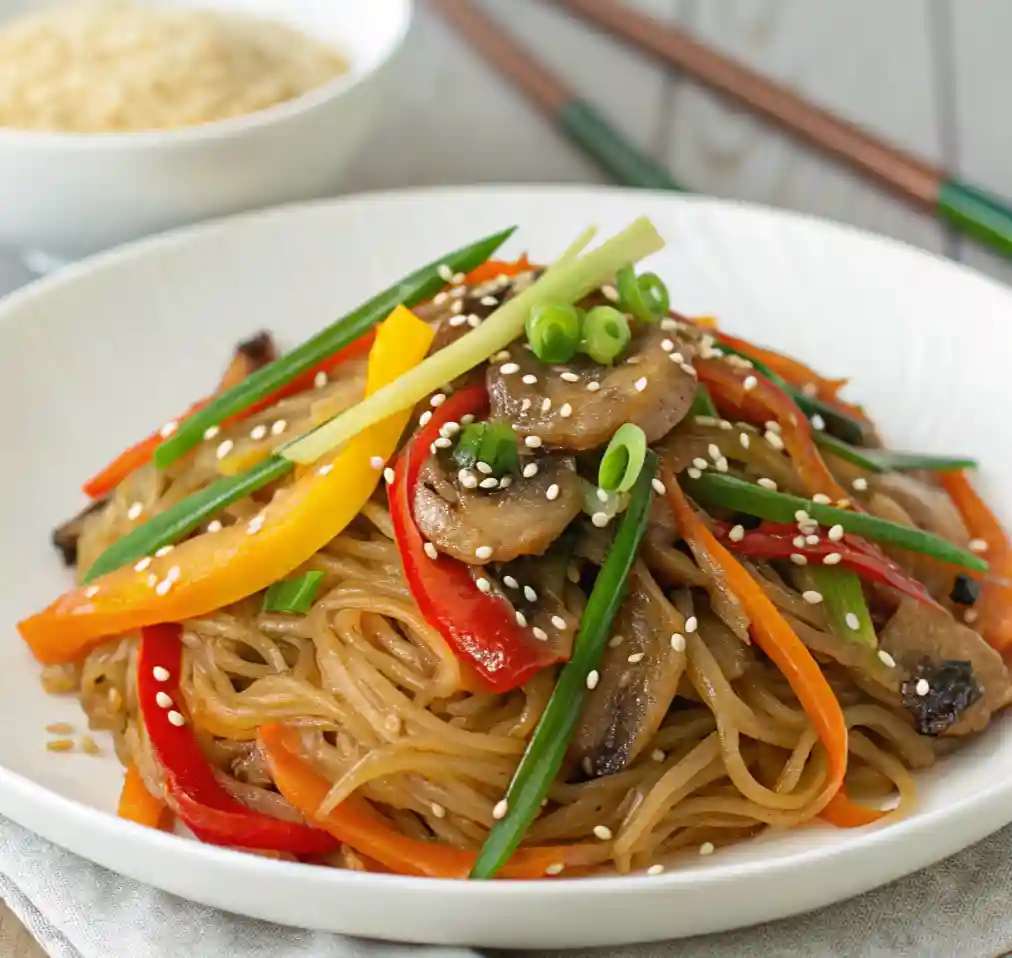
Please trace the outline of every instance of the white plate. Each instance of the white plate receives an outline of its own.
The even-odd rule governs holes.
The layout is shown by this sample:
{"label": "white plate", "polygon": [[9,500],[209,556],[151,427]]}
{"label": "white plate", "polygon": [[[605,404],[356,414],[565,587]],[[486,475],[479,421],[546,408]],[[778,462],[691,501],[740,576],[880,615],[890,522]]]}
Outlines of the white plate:
{"label": "white plate", "polygon": [[1004,720],[920,780],[921,804],[915,816],[893,826],[848,832],[816,827],[747,843],[705,859],[687,859],[661,876],[525,883],[465,883],[370,875],[278,862],[215,848],[125,823],[111,815],[122,774],[114,759],[46,752],[44,726],[54,721],[82,722],[75,701],[46,697],[38,685],[38,669],[14,632],[16,619],[48,602],[70,582],[47,542],[52,525],[82,505],[75,487],[107,458],[206,391],[236,339],[266,326],[292,344],[420,263],[476,236],[515,222],[523,227],[508,250],[550,259],[591,221],[612,232],[643,212],[652,216],[670,245],[653,263],[670,285],[676,309],[719,315],[726,327],[782,347],[833,374],[853,375],[854,395],[865,401],[893,441],[911,448],[974,454],[984,463],[985,490],[1006,521],[1012,520],[1012,490],[996,481],[1010,469],[1007,357],[1012,356],[1012,295],[1004,288],[957,266],[898,244],[809,218],[721,202],[634,191],[526,187],[460,189],[371,196],[258,214],[176,233],[102,256],[29,288],[0,304],[0,535],[0,812],[101,865],[191,899],[255,917],[311,928],[421,942],[513,947],[603,945],[701,933],[786,916],[868,890],[954,852],[1012,820],[1012,743]]}

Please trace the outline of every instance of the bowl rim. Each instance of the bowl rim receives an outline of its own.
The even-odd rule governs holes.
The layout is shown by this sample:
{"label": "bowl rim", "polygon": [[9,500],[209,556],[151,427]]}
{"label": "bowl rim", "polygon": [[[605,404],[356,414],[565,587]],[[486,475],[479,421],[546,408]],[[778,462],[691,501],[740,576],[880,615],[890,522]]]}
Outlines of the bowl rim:
{"label": "bowl rim", "polygon": [[378,73],[403,46],[414,18],[414,0],[390,0],[391,7],[398,15],[398,22],[380,52],[368,61],[352,60],[347,71],[300,95],[249,113],[210,122],[179,127],[121,132],[81,132],[26,129],[0,126],[0,149],[37,149],[101,151],[106,149],[129,150],[195,144],[232,138],[277,124],[292,120],[350,92]]}

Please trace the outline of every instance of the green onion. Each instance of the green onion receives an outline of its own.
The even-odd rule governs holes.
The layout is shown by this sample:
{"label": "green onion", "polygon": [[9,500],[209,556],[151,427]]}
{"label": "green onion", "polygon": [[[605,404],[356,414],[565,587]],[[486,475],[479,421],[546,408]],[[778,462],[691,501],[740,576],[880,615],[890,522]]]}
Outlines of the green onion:
{"label": "green onion", "polygon": [[647,447],[646,437],[642,428],[632,423],[626,423],[617,430],[610,441],[599,466],[598,486],[608,492],[626,492],[632,488],[644,465]]}
{"label": "green onion", "polygon": [[201,442],[206,431],[275,392],[297,377],[352,343],[383,319],[398,305],[412,306],[434,296],[446,284],[441,274],[448,268],[454,272],[467,272],[485,262],[515,231],[515,226],[446,254],[413,272],[332,324],[294,350],[246,378],[243,382],[218,396],[202,409],[185,420],[174,434],[158,447],[154,455],[155,465],[162,470]]}
{"label": "green onion", "polygon": [[467,425],[461,432],[452,456],[459,467],[468,469],[474,466],[476,462],[485,462],[492,470],[492,475],[499,476],[520,471],[516,435],[508,423],[479,422]]}
{"label": "green onion", "polygon": [[572,358],[580,345],[581,327],[580,311],[575,306],[545,303],[532,308],[526,321],[525,327],[528,340],[534,353],[543,363],[566,363]]}
{"label": "green onion", "polygon": [[[641,217],[619,234],[595,249],[580,256],[570,250],[564,254],[564,261],[551,266],[536,282],[501,306],[478,327],[426,359],[415,368],[284,449],[282,454],[296,462],[311,463],[371,425],[415,404],[446,382],[451,382],[508,345],[520,335],[532,307],[542,303],[573,303],[596,288],[617,270],[662,248],[663,242],[650,220]],[[579,250],[588,239],[582,237],[572,249]]]}
{"label": "green onion", "polygon": [[774,522],[790,524],[796,521],[796,512],[803,511],[818,523],[827,526],[838,524],[847,532],[935,558],[943,562],[975,571],[986,572],[989,565],[974,554],[930,533],[904,526],[866,514],[813,502],[802,498],[773,491],[730,476],[708,473],[695,480],[687,477],[680,480],[686,490],[701,504],[749,514]]}
{"label": "green onion", "polygon": [[813,434],[816,443],[830,453],[871,472],[880,473],[909,470],[923,470],[943,472],[978,468],[978,462],[972,458],[957,456],[939,456],[924,453],[897,451],[874,448],[858,448],[819,430]]}
{"label": "green onion", "polygon": [[622,312],[610,306],[601,305],[587,312],[583,321],[583,337],[579,349],[595,361],[604,365],[610,365],[618,358],[629,343],[631,335],[627,318]]}
{"label": "green onion", "polygon": [[700,384],[697,388],[690,411],[690,415],[697,417],[701,416],[719,419],[719,413],[713,402],[705,385]]}
{"label": "green onion", "polygon": [[291,472],[294,467],[292,463],[278,456],[273,456],[239,475],[219,478],[204,489],[192,494],[139,526],[107,548],[89,569],[84,579],[86,583],[153,554],[162,547],[175,544],[190,532],[231,504],[250,495]]}
{"label": "green onion", "polygon": [[580,715],[587,688],[588,676],[599,664],[608,640],[613,620],[624,598],[629,574],[647,525],[653,495],[652,482],[656,468],[656,456],[649,451],[646,466],[641,472],[618,530],[583,612],[571,659],[563,668],[549,702],[539,721],[507,792],[507,811],[505,817],[495,823],[479,854],[471,873],[471,879],[493,878],[517,848],[540,810],[542,801],[559,771]]}
{"label": "green onion", "polygon": [[878,640],[865,597],[860,576],[851,570],[839,567],[809,566],[794,569],[795,581],[805,589],[817,591],[821,596],[831,629],[840,639],[861,643],[873,649],[877,648]]}
{"label": "green onion", "polygon": [[322,571],[310,571],[294,579],[275,582],[265,592],[262,611],[266,613],[274,612],[306,615],[311,609],[324,575]]}
{"label": "green onion", "polygon": [[618,272],[616,279],[619,296],[619,305],[641,322],[654,323],[669,312],[670,301],[667,289],[662,280],[654,273],[646,273],[637,277],[631,265]]}
{"label": "green onion", "polygon": [[[748,353],[730,346],[723,342],[718,342],[715,348],[725,353],[738,355],[750,361],[756,371],[770,380],[781,389],[789,394],[798,407],[810,418],[817,415],[822,418],[826,430],[850,443],[860,445],[865,441],[866,437],[864,424],[822,400],[809,396],[789,383],[763,363]],[[827,435],[822,431],[818,431],[816,435]]]}

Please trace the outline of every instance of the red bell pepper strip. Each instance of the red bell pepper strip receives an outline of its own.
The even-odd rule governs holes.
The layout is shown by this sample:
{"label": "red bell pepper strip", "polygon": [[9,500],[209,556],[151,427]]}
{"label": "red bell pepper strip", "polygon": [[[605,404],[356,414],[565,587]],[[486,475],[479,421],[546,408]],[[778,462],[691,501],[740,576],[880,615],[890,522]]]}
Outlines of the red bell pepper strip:
{"label": "red bell pepper strip", "polygon": [[[82,491],[92,499],[101,499],[108,495],[131,473],[151,462],[154,452],[164,440],[161,428],[123,452],[82,486]],[[229,418],[223,425],[228,425],[246,418],[288,397],[313,388],[318,373],[330,374],[346,360],[365,355],[371,347],[375,332],[370,331],[344,349],[329,357],[273,393],[265,397],[244,411]],[[217,392],[194,403],[178,421],[183,422],[208,404],[217,393],[230,388],[240,381],[233,373],[234,365],[230,365],[229,370],[219,385]]]}
{"label": "red bell pepper strip", "polygon": [[466,275],[465,281],[466,285],[477,285],[495,279],[501,275],[511,277],[538,268],[528,260],[527,255],[523,254],[517,261],[489,260],[477,267]]}
{"label": "red bell pepper strip", "polygon": [[[259,729],[258,742],[269,765],[274,782],[286,800],[340,841],[398,874],[440,878],[466,879],[478,854],[437,842],[417,840],[400,834],[377,815],[366,800],[353,795],[326,815],[317,816],[317,810],[329,791],[330,783],[316,772],[298,753],[290,731],[278,724],[267,724]],[[602,860],[600,846],[582,845],[564,845],[523,848],[517,851],[503,869],[501,877],[517,879],[538,879],[548,877],[547,870],[555,864],[564,865],[568,873]]]}
{"label": "red bell pepper strip", "polygon": [[989,564],[989,572],[981,578],[981,589],[979,597],[972,609],[978,614],[973,625],[991,646],[1000,651],[1008,649],[1012,644],[1012,543],[1002,525],[973,487],[966,472],[943,472],[937,478],[960,513],[971,537],[986,543],[987,548],[983,555]]}
{"label": "red bell pepper strip", "polygon": [[200,840],[211,844],[305,855],[324,853],[337,847],[337,841],[327,833],[304,824],[274,818],[248,808],[230,795],[216,779],[211,766],[201,751],[186,718],[179,683],[182,661],[181,628],[177,623],[142,628],[137,680],[139,707],[154,754],[164,769],[167,801],[180,818]]}
{"label": "red bell pepper strip", "polygon": [[822,795],[823,807],[819,811],[844,826],[866,824],[869,817],[878,813],[852,804],[842,791],[848,760],[848,730],[839,701],[812,655],[757,583],[695,513],[670,470],[666,470],[663,479],[669,504],[677,527],[695,556],[706,557],[708,565],[718,570],[727,589],[737,598],[750,621],[752,638],[783,674],[813,725],[828,756],[828,778]]}
{"label": "red bell pepper strip", "polygon": [[888,586],[923,603],[936,607],[938,604],[923,585],[908,575],[862,538],[846,534],[837,542],[821,536],[817,544],[797,546],[794,541],[800,534],[797,526],[765,522],[755,529],[746,531],[741,539],[733,539],[729,535],[734,523],[720,522],[714,524],[714,530],[721,542],[732,552],[749,558],[766,559],[787,559],[793,554],[800,554],[809,559],[820,562],[828,555],[837,554],[842,557],[839,564],[856,572],[865,578]]}
{"label": "red bell pepper strip", "polygon": [[457,392],[435,410],[429,422],[417,432],[398,460],[388,491],[395,536],[410,591],[426,619],[437,628],[456,655],[474,669],[487,688],[500,693],[519,687],[540,670],[562,660],[552,645],[537,640],[516,622],[515,611],[505,598],[480,592],[467,565],[440,553],[434,560],[427,555],[413,515],[414,496],[420,471],[430,452],[430,444],[439,437],[440,426],[469,414],[479,417],[488,411],[488,397],[483,387],[473,387]]}
{"label": "red bell pepper strip", "polygon": [[850,499],[850,495],[837,482],[823,460],[813,439],[809,421],[790,396],[764,376],[752,370],[735,368],[724,360],[695,358],[694,363],[700,381],[707,386],[711,397],[722,413],[755,423],[774,420],[781,426],[781,438],[795,466],[809,496],[824,494],[837,501]]}

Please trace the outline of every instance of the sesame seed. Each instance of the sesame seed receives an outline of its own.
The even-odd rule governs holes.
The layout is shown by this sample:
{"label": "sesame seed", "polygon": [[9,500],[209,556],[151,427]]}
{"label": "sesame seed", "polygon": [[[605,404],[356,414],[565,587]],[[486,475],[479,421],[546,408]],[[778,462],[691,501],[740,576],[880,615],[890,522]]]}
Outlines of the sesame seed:
{"label": "sesame seed", "polygon": [[705,857],[713,854],[715,850],[715,846],[710,842],[704,842],[699,849],[699,856]]}
{"label": "sesame seed", "polygon": [[225,458],[234,449],[234,443],[231,439],[227,439],[220,443],[216,450],[216,458],[220,460]]}
{"label": "sesame seed", "polygon": [[526,412],[532,407],[532,401],[528,398],[524,398],[521,403],[521,412]]}
{"label": "sesame seed", "polygon": [[475,464],[475,468],[484,475],[491,475],[493,471],[492,467],[487,463],[483,461],[477,461]]}
{"label": "sesame seed", "polygon": [[526,446],[530,448],[540,448],[543,442],[541,437],[536,435],[530,435],[525,437],[524,441]]}
{"label": "sesame seed", "polygon": [[157,584],[155,590],[157,595],[162,596],[166,595],[171,589],[173,585],[172,580],[166,579]]}
{"label": "sesame seed", "polygon": [[554,876],[560,874],[564,869],[564,863],[553,863],[546,867],[545,874]]}
{"label": "sesame seed", "polygon": [[314,384],[315,388],[320,389],[324,387],[328,384],[329,378],[327,372],[320,370],[322,371],[317,372],[314,378]]}
{"label": "sesame seed", "polygon": [[476,557],[483,560],[490,558],[493,553],[492,547],[487,545],[476,547],[475,553]]}
{"label": "sesame seed", "polygon": [[485,594],[489,594],[492,589],[492,583],[486,578],[480,577],[476,579],[476,585],[479,590],[480,591]]}
{"label": "sesame seed", "polygon": [[841,524],[835,524],[829,530],[828,537],[831,541],[838,542],[842,540],[844,535],[844,530]]}
{"label": "sesame seed", "polygon": [[646,871],[647,876],[657,876],[663,873],[665,869],[664,865],[658,863],[650,866]]}
{"label": "sesame seed", "polygon": [[181,576],[181,567],[177,566],[173,566],[168,572],[165,578],[170,581],[175,582],[179,580]]}
{"label": "sesame seed", "polygon": [[516,579],[511,575],[505,575],[502,580],[505,585],[509,588],[519,588],[519,585]]}
{"label": "sesame seed", "polygon": [[832,501],[830,497],[823,493],[817,493],[812,496],[812,501],[817,504],[825,505],[829,505]]}
{"label": "sesame seed", "polygon": [[708,445],[708,455],[715,461],[719,460],[723,455],[719,447],[714,442]]}
{"label": "sesame seed", "polygon": [[701,457],[697,457],[692,460],[693,465],[698,469],[702,470],[706,470],[709,466],[709,462]]}
{"label": "sesame seed", "polygon": [[528,601],[533,603],[537,601],[537,594],[535,590],[529,585],[525,585],[523,588],[523,592],[525,597]]}
{"label": "sesame seed", "polygon": [[169,437],[177,431],[178,427],[178,421],[168,421],[159,431],[160,437],[164,439]]}
{"label": "sesame seed", "polygon": [[742,432],[739,437],[741,445],[744,449],[748,449],[750,445],[750,436],[746,433]]}
{"label": "sesame seed", "polygon": [[802,597],[807,604],[817,605],[823,601],[823,597],[820,592],[813,590],[807,590],[802,593]]}
{"label": "sesame seed", "polygon": [[430,405],[435,408],[437,408],[443,404],[447,398],[445,394],[441,392],[433,395],[430,399]]}
{"label": "sesame seed", "polygon": [[662,495],[666,494],[666,488],[661,480],[655,477],[654,477],[651,484],[653,489],[658,495]]}
{"label": "sesame seed", "polygon": [[698,621],[696,616],[690,616],[685,620],[684,629],[686,633],[692,633],[696,631],[698,626]]}
{"label": "sesame seed", "polygon": [[797,548],[804,548],[806,544],[806,540],[804,535],[796,535],[792,541],[793,545]]}
{"label": "sesame seed", "polygon": [[662,350],[669,353],[674,350],[674,344],[671,339],[665,338],[660,345]]}
{"label": "sesame seed", "polygon": [[757,481],[758,485],[771,491],[777,491],[777,485],[775,481],[766,477],[760,477]]}
{"label": "sesame seed", "polygon": [[878,657],[887,668],[895,668],[896,664],[895,660],[886,650],[879,650]]}
{"label": "sesame seed", "polygon": [[630,654],[627,658],[627,662],[631,664],[637,664],[642,661],[645,657],[645,653],[641,652]]}
{"label": "sesame seed", "polygon": [[134,566],[134,571],[139,572],[143,572],[151,566],[153,559],[149,556],[147,556],[138,561]]}
{"label": "sesame seed", "polygon": [[596,527],[603,528],[607,526],[610,521],[610,517],[607,513],[601,512],[595,512],[591,517],[592,524]]}
{"label": "sesame seed", "polygon": [[863,491],[867,490],[868,486],[867,478],[859,477],[853,480],[852,485],[855,490],[859,491]]}
{"label": "sesame seed", "polygon": [[811,416],[810,421],[813,428],[817,431],[821,431],[825,430],[826,425],[822,416],[817,413]]}
{"label": "sesame seed", "polygon": [[835,565],[840,563],[842,559],[842,555],[839,553],[830,553],[823,557],[822,562],[825,565]]}
{"label": "sesame seed", "polygon": [[265,438],[267,434],[267,426],[263,424],[260,424],[251,429],[249,436],[250,440],[259,441]]}
{"label": "sesame seed", "polygon": [[155,557],[161,558],[166,556],[173,551],[174,547],[173,545],[167,545],[158,549],[155,553]]}
{"label": "sesame seed", "polygon": [[776,433],[771,431],[767,431],[764,436],[767,443],[774,449],[778,451],[783,451],[784,447],[783,439]]}
{"label": "sesame seed", "polygon": [[532,630],[532,632],[535,638],[540,641],[547,641],[548,635],[546,631],[536,625]]}
{"label": "sesame seed", "polygon": [[278,436],[285,432],[288,424],[286,420],[281,419],[274,422],[269,429],[272,436]]}
{"label": "sesame seed", "polygon": [[538,474],[539,466],[535,463],[530,463],[524,466],[523,473],[522,472],[524,478],[531,478]]}
{"label": "sesame seed", "polygon": [[565,371],[560,374],[560,378],[567,382],[571,383],[575,383],[579,382],[580,377],[576,374],[570,371]]}
{"label": "sesame seed", "polygon": [[450,284],[453,280],[454,272],[447,264],[441,263],[437,268],[437,273],[441,279]]}
{"label": "sesame seed", "polygon": [[167,717],[169,722],[176,727],[182,727],[186,721],[183,715],[179,712],[175,710],[168,711]]}
{"label": "sesame seed", "polygon": [[726,473],[729,471],[729,467],[728,460],[722,456],[720,459],[716,460],[715,465],[715,469],[720,473]]}
{"label": "sesame seed", "polygon": [[526,374],[522,377],[522,381],[524,384],[531,385],[536,384],[538,380],[536,375],[530,374]]}
{"label": "sesame seed", "polygon": [[[433,442],[433,446],[439,449],[450,449],[453,445],[453,441],[447,437],[440,436]],[[374,457],[375,460],[380,457]]]}
{"label": "sesame seed", "polygon": [[808,545],[815,545],[819,543],[821,538],[816,534],[808,534],[805,538],[805,543]]}
{"label": "sesame seed", "polygon": [[744,527],[738,523],[737,525],[733,526],[728,535],[729,539],[734,542],[740,542],[744,539],[745,533]]}
{"label": "sesame seed", "polygon": [[440,435],[447,438],[451,438],[460,432],[460,425],[456,422],[451,421],[443,424],[440,428]]}
{"label": "sesame seed", "polygon": [[261,513],[251,519],[247,527],[247,535],[253,535],[259,532],[263,526],[265,521],[265,516]]}
{"label": "sesame seed", "polygon": [[158,581],[157,576],[153,573],[151,573],[147,576],[146,583],[149,588],[153,588],[157,585]]}
{"label": "sesame seed", "polygon": [[480,300],[480,304],[486,306],[498,306],[499,300],[494,296],[489,295],[481,298]]}
{"label": "sesame seed", "polygon": [[446,811],[444,807],[438,803],[432,802],[430,807],[432,815],[440,820],[446,817]]}
{"label": "sesame seed", "polygon": [[216,425],[212,425],[205,430],[203,434],[204,440],[208,441],[214,439],[220,432],[220,426]]}
{"label": "sesame seed", "polygon": [[[382,456],[375,455],[370,458],[369,463],[371,468],[378,471],[382,470],[385,466],[385,461]],[[437,444],[438,443],[444,440],[436,440]]]}
{"label": "sesame seed", "polygon": [[573,410],[571,405],[567,402],[560,407],[559,412],[561,418],[567,418],[571,417]]}
{"label": "sesame seed", "polygon": [[435,560],[438,556],[438,551],[435,545],[431,542],[426,541],[423,546],[423,550],[429,558]]}
{"label": "sesame seed", "polygon": [[619,295],[618,291],[614,286],[607,284],[601,286],[600,291],[605,298],[612,302],[617,302],[619,299]]}
{"label": "sesame seed", "polygon": [[419,417],[419,425],[423,427],[427,425],[430,421],[432,417],[432,412],[427,410]]}
{"label": "sesame seed", "polygon": [[586,677],[586,686],[590,691],[596,688],[598,684],[600,676],[598,670],[591,670]]}
{"label": "sesame seed", "polygon": [[[697,375],[696,371],[692,365],[688,363],[683,363],[679,365],[683,372],[695,378]],[[673,353],[672,356],[673,359]]]}
{"label": "sesame seed", "polygon": [[591,381],[587,383],[586,388],[588,391],[595,392],[601,389],[601,383],[597,381]]}
{"label": "sesame seed", "polygon": [[395,479],[395,474],[394,470],[390,467],[386,467],[384,470],[383,475],[385,482],[389,484],[393,483]]}
{"label": "sesame seed", "polygon": [[782,432],[782,426],[775,420],[769,420],[764,422],[764,430],[778,433]]}
{"label": "sesame seed", "polygon": [[493,477],[489,477],[484,479],[478,484],[480,488],[488,490],[494,489],[499,486],[498,480]]}
{"label": "sesame seed", "polygon": [[560,485],[552,483],[546,491],[546,497],[549,501],[553,501],[557,499],[560,493]]}
{"label": "sesame seed", "polygon": [[[455,328],[464,325],[466,318],[464,315],[454,315],[449,318],[449,325]],[[453,306],[458,313],[462,307],[459,303],[453,303]]]}
{"label": "sesame seed", "polygon": [[527,627],[528,623],[526,617],[522,612],[518,610],[515,614],[517,624],[523,628]]}
{"label": "sesame seed", "polygon": [[689,477],[693,479],[697,479],[701,478],[702,474],[701,470],[694,467],[691,467],[686,470]]}
{"label": "sesame seed", "polygon": [[668,358],[673,362],[680,365],[685,362],[684,355],[680,352],[672,352]]}
{"label": "sesame seed", "polygon": [[503,819],[507,815],[508,809],[508,801],[504,798],[497,803],[494,807],[492,813],[494,819],[499,820]]}
{"label": "sesame seed", "polygon": [[752,375],[745,378],[743,383],[743,387],[746,391],[750,391],[758,385],[758,381],[756,377]]}
{"label": "sesame seed", "polygon": [[976,538],[969,541],[968,546],[970,550],[976,553],[985,553],[988,549],[988,543],[982,539]]}
{"label": "sesame seed", "polygon": [[857,615],[853,612],[848,612],[845,617],[845,622],[848,628],[857,631],[860,627],[860,622]]}
{"label": "sesame seed", "polygon": [[541,407],[541,412],[547,412],[551,409],[552,403],[551,398],[546,397],[542,400]]}
{"label": "sesame seed", "polygon": [[519,371],[520,368],[518,364],[514,362],[509,362],[500,366],[500,373],[503,375],[512,375]]}
{"label": "sesame seed", "polygon": [[794,520],[800,524],[806,523],[811,521],[810,515],[804,510],[799,510],[794,513]]}
{"label": "sesame seed", "polygon": [[562,617],[558,615],[552,615],[551,621],[554,627],[560,630],[564,630],[567,626],[566,620]]}
{"label": "sesame seed", "polygon": [[613,836],[611,829],[603,825],[596,825],[593,829],[593,834],[599,839],[603,841],[610,841]]}
{"label": "sesame seed", "polygon": [[678,328],[678,322],[670,317],[662,319],[660,325],[662,330],[667,331],[676,331]]}
{"label": "sesame seed", "polygon": [[172,708],[174,704],[170,695],[163,691],[158,691],[156,695],[156,702],[158,706],[164,709]]}
{"label": "sesame seed", "polygon": [[641,377],[634,382],[634,387],[638,393],[644,391],[648,383],[647,377]]}
{"label": "sesame seed", "polygon": [[152,670],[152,674],[155,680],[161,682],[165,682],[170,678],[171,674],[168,670],[161,666],[154,666]]}
{"label": "sesame seed", "polygon": [[473,489],[478,487],[478,479],[471,473],[466,470],[461,470],[458,474],[458,478],[462,487],[469,489]]}
{"label": "sesame seed", "polygon": [[917,681],[915,688],[915,693],[921,697],[926,696],[930,690],[930,685],[926,679],[922,678]]}

